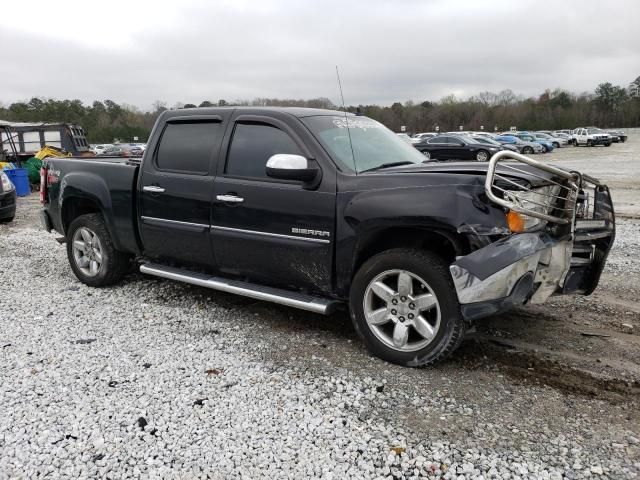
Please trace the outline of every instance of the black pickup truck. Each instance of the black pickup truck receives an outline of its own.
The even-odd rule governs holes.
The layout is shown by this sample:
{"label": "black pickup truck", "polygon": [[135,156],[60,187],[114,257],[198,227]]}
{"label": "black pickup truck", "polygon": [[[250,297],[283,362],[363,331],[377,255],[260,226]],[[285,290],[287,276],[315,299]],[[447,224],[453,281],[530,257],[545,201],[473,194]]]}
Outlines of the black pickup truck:
{"label": "black pickup truck", "polygon": [[409,366],[430,364],[449,355],[459,344],[469,322],[527,303],[542,303],[552,294],[590,294],[596,286],[614,238],[615,224],[611,198],[607,187],[591,177],[537,162],[515,152],[498,152],[487,162],[425,163],[425,157],[375,120],[338,111],[289,108],[234,108],[230,107],[166,111],[159,117],[142,160],[118,158],[47,158],[41,173],[42,222],[47,231],[54,229],[63,236],[72,270],[82,283],[98,287],[117,283],[136,261],[143,273],[326,314],[343,305],[348,305],[355,327],[371,351],[385,360]]}

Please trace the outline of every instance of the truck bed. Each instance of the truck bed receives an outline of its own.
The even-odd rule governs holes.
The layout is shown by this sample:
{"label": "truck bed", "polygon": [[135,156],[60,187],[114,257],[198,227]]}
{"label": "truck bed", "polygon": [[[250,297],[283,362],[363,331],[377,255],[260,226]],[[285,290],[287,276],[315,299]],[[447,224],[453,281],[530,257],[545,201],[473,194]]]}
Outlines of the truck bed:
{"label": "truck bed", "polygon": [[61,190],[64,190],[64,198],[75,198],[92,201],[97,205],[102,205],[102,212],[113,239],[119,250],[134,253],[139,253],[138,234],[136,223],[137,213],[137,181],[140,162],[136,159],[121,157],[57,157],[45,159],[44,167],[48,169],[48,183],[47,194],[50,204],[50,211],[54,229],[61,233],[66,233],[65,212],[75,207],[66,200],[64,205],[60,205]]}

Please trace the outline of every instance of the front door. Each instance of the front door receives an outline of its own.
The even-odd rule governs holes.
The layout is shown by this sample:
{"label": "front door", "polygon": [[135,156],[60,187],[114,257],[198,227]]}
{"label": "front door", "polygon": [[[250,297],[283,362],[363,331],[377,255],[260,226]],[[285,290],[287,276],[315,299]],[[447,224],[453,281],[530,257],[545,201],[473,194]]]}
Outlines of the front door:
{"label": "front door", "polygon": [[220,269],[224,272],[267,284],[328,292],[331,288],[336,190],[334,171],[325,168],[320,184],[309,189],[299,182],[276,180],[266,176],[266,162],[273,154],[296,154],[311,158],[316,157],[308,145],[314,141],[302,125],[294,126],[277,118],[249,115],[239,115],[229,132],[224,165],[220,165],[218,175],[215,179],[211,233],[215,255]]}
{"label": "front door", "polygon": [[209,234],[213,185],[216,165],[225,125],[221,116],[206,117],[180,117],[168,120],[162,132],[157,133],[159,142],[153,152],[149,151],[143,165],[139,183],[140,195],[139,205],[140,213],[140,228],[145,256],[164,262],[194,266],[211,267],[215,265]]}

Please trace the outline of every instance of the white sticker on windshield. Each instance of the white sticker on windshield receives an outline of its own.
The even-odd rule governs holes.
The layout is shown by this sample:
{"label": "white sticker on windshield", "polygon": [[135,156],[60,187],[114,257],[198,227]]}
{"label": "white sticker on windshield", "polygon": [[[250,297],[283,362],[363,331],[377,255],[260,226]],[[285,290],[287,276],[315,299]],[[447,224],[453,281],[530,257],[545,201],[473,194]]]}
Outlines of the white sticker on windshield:
{"label": "white sticker on windshield", "polygon": [[376,121],[369,118],[363,117],[333,117],[333,123],[339,128],[359,128],[365,130],[373,128],[385,128],[382,124]]}

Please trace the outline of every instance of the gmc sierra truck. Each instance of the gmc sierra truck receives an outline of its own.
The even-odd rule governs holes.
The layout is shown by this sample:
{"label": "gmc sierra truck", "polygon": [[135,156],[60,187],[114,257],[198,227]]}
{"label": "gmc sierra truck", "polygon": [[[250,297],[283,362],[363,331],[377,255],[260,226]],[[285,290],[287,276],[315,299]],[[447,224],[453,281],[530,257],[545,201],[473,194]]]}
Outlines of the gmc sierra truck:
{"label": "gmc sierra truck", "polygon": [[615,220],[609,189],[593,178],[541,163],[513,151],[497,152],[489,162],[426,163],[423,155],[381,124],[369,118],[337,111],[293,108],[238,108],[229,107],[166,111],[159,117],[142,158],[48,158],[41,172],[42,223],[46,231],[59,231],[73,272],[82,283],[97,287],[115,284],[136,264],[142,273],[326,314],[347,305],[356,329],[371,352],[388,361],[410,366],[432,364],[456,350],[469,323],[525,303],[541,303],[552,295],[573,293],[589,295],[596,287],[614,238]]}

